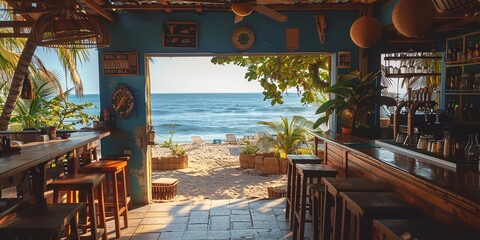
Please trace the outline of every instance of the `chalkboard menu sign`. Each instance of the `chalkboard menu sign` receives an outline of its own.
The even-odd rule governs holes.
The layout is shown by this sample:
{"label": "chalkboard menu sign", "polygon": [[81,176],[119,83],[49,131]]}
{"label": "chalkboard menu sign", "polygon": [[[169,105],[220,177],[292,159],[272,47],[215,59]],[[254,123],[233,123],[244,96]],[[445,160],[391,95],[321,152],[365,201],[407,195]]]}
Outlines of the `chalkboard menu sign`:
{"label": "chalkboard menu sign", "polygon": [[163,27],[163,48],[197,48],[198,42],[198,27],[197,23],[189,22],[164,22]]}
{"label": "chalkboard menu sign", "polygon": [[115,53],[103,53],[102,59],[103,73],[104,76],[127,76],[138,75],[138,52],[117,52]]}

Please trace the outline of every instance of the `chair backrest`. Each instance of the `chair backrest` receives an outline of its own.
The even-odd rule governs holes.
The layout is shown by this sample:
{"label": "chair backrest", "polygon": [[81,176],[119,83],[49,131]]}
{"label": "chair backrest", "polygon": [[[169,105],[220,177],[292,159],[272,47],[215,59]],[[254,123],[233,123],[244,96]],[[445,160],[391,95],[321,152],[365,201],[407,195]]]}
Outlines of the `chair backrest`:
{"label": "chair backrest", "polygon": [[191,139],[193,140],[195,144],[199,144],[200,145],[204,144],[204,143],[201,137],[199,136],[192,136]]}
{"label": "chair backrest", "polygon": [[233,144],[239,144],[239,140],[236,136],[235,134],[226,134],[227,142]]}
{"label": "chair backrest", "polygon": [[254,140],[258,140],[266,136],[267,134],[264,132],[255,132],[254,135]]}

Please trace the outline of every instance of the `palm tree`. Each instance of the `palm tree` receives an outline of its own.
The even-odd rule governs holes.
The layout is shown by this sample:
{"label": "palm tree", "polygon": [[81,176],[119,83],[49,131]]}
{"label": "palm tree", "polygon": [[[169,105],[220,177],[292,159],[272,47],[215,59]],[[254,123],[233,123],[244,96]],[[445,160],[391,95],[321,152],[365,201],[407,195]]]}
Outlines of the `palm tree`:
{"label": "palm tree", "polygon": [[261,121],[257,123],[266,126],[275,132],[274,136],[268,133],[264,137],[259,140],[259,146],[268,146],[281,158],[285,158],[287,154],[295,154],[308,153],[310,152],[308,148],[302,146],[303,144],[307,144],[307,142],[310,137],[307,131],[312,129],[313,123],[309,120],[303,117],[299,116],[293,116],[291,121],[286,117],[282,117],[280,122]]}
{"label": "palm tree", "polygon": [[[5,69],[0,69],[4,74],[4,76],[10,76],[11,71],[13,73],[7,98],[5,100],[1,115],[0,116],[0,130],[7,130],[14,109],[22,88],[25,76],[31,63],[37,46],[33,38],[33,32],[38,28],[37,23],[33,25],[31,33],[25,42],[18,40],[10,40],[0,41],[0,49],[12,52],[12,54],[5,54],[5,51],[0,52],[0,61],[9,62],[1,67]],[[84,50],[76,50],[60,49],[57,54],[62,62],[69,70],[71,74],[73,83],[77,87],[75,87],[77,95],[83,95],[83,89],[81,81],[76,68],[75,58],[78,56],[88,61],[88,53]],[[18,58],[13,57],[18,49],[24,49]],[[4,0],[0,0],[0,6],[7,7],[7,3]]]}

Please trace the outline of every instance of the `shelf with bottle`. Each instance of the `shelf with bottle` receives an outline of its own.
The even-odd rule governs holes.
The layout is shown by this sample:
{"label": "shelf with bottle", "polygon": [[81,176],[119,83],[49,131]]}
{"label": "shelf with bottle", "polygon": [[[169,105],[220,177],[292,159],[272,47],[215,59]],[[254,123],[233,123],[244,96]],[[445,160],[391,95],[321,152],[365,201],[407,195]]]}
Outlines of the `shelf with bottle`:
{"label": "shelf with bottle", "polygon": [[410,49],[408,52],[394,53],[387,53],[383,55],[384,63],[384,67],[385,77],[394,78],[411,78],[416,77],[437,76],[441,76],[440,69],[440,64],[442,59],[440,54],[434,51],[430,52],[414,52]]}
{"label": "shelf with bottle", "polygon": [[476,73],[472,74],[468,73],[460,73],[464,70],[460,69],[452,69],[447,71],[447,75],[445,87],[445,94],[450,95],[480,95],[480,73]]}
{"label": "shelf with bottle", "polygon": [[473,96],[469,97],[449,96],[447,100],[447,105],[445,111],[448,118],[452,121],[459,123],[475,125],[480,125],[480,101]]}
{"label": "shelf with bottle", "polygon": [[[467,46],[465,41],[468,41],[464,38],[460,38],[462,39],[447,40],[447,52],[445,56],[445,66],[448,67],[467,66],[480,64],[480,40],[475,42],[469,41]],[[456,45],[457,43],[458,47],[451,47]]]}

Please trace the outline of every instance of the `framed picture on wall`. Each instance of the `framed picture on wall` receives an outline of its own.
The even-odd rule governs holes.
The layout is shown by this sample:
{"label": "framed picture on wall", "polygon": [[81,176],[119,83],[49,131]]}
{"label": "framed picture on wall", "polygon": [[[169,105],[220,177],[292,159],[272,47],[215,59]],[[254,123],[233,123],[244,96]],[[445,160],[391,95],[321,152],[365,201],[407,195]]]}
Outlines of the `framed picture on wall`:
{"label": "framed picture on wall", "polygon": [[339,51],[338,54],[338,63],[337,67],[340,68],[350,68],[351,66],[351,52],[349,51]]}
{"label": "framed picture on wall", "polygon": [[187,48],[196,49],[198,46],[198,24],[194,22],[163,22],[163,48]]}

